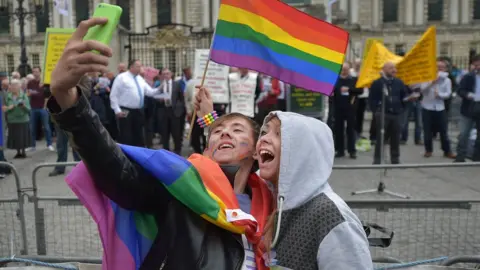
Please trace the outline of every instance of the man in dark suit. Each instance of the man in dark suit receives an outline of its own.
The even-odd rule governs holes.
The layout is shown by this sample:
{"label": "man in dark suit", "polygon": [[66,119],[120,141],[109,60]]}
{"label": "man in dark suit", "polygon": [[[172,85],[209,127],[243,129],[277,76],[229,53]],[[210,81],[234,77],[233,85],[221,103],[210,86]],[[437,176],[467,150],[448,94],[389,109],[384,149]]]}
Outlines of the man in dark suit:
{"label": "man in dark suit", "polygon": [[474,143],[473,152],[471,157],[473,161],[480,161],[480,82],[480,55],[473,57],[471,64],[473,70],[462,78],[458,90],[458,94],[462,99],[460,110],[461,117],[460,120],[460,133],[458,137],[457,152],[456,162],[464,162],[468,154],[468,146],[472,129],[475,127],[477,131],[476,141]]}
{"label": "man in dark suit", "polygon": [[166,150],[170,150],[170,136],[173,136],[174,148],[174,152],[180,155],[183,141],[183,134],[182,134],[185,115],[186,112],[184,96],[181,87],[181,83],[178,81],[173,82],[171,71],[167,68],[163,68],[162,73],[163,80],[159,91],[166,97],[158,101],[157,108],[157,117],[159,118],[162,131],[162,138],[163,148]]}
{"label": "man in dark suit", "polygon": [[[405,102],[411,100],[407,95],[406,88],[403,82],[399,79],[395,77],[396,69],[394,63],[388,62],[383,66],[382,73],[382,77],[372,83],[370,90],[369,99],[371,111],[375,113],[376,125],[376,139],[380,140],[382,133],[382,126],[385,133],[383,138],[383,142],[389,139],[390,143],[390,154],[392,164],[399,164],[400,152],[399,143],[400,145],[400,126],[404,110]],[[382,162],[381,157],[381,152],[384,148],[379,141],[376,142],[374,154],[374,164],[379,164]],[[382,101],[386,102],[382,107]]]}
{"label": "man in dark suit", "polygon": [[[357,80],[357,78],[350,76],[350,66],[348,63],[344,63],[339,77],[334,88],[333,102],[334,124],[334,129],[336,158],[345,157],[345,130],[347,137],[347,149],[352,159],[356,159],[355,138],[355,118],[354,103],[357,96],[363,93],[363,89],[355,87]],[[345,121],[346,123],[346,131],[345,128]]]}

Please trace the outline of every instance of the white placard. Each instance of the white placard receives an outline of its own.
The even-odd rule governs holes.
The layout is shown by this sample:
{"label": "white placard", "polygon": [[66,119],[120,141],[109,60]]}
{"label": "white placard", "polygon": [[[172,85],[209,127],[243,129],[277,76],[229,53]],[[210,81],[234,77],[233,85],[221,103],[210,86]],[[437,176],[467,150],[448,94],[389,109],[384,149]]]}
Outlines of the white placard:
{"label": "white placard", "polygon": [[[230,103],[229,97],[228,80],[229,70],[228,66],[218,64],[210,60],[204,84],[204,86],[210,91],[214,103]],[[209,49],[196,49],[195,52],[194,78],[198,81],[201,82],[204,71],[209,55]]]}
{"label": "white placard", "polygon": [[251,73],[245,78],[240,79],[238,73],[230,74],[231,108],[230,112],[235,112],[240,113],[253,118],[255,111],[255,92],[257,80],[257,74]]}

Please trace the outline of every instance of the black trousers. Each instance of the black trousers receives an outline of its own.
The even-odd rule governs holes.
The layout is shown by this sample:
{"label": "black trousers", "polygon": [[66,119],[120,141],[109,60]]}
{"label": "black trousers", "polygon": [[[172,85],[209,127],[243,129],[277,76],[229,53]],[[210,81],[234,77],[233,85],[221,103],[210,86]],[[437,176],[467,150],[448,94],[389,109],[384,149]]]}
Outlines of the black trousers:
{"label": "black trousers", "polygon": [[277,99],[277,109],[281,111],[287,111],[287,104],[286,99]]}
{"label": "black trousers", "polygon": [[376,120],[375,113],[374,113],[370,124],[370,128],[369,132],[370,134],[369,139],[372,141],[376,141],[377,137],[377,133]]}
{"label": "black trousers", "polygon": [[198,116],[194,116],[195,118],[193,126],[191,127],[192,129],[190,140],[190,144],[192,147],[195,153],[197,153],[202,154],[206,146],[206,138],[204,135],[204,129],[199,126],[196,121],[197,121]]}
{"label": "black trousers", "polygon": [[141,147],[145,147],[144,130],[145,121],[143,109],[136,109],[122,108],[122,110],[128,111],[127,117],[123,118],[118,118],[119,133],[119,137],[118,141],[123,144]]}
{"label": "black trousers", "polygon": [[[334,122],[335,130],[334,135],[336,152],[341,155],[344,154],[345,148],[345,130],[347,137],[347,149],[350,154],[354,154],[356,152],[355,145],[355,117],[353,113],[353,108],[346,108],[343,110],[339,110],[339,107],[334,113],[335,120]],[[345,122],[346,124],[346,131],[345,128]]]}
{"label": "black trousers", "polygon": [[422,109],[422,114],[424,134],[424,144],[426,152],[433,152],[433,141],[432,139],[433,135],[433,131],[437,131],[440,135],[441,143],[441,147],[445,154],[451,153],[451,148],[450,143],[447,132],[447,113],[445,110],[441,111],[434,111]]}
{"label": "black trousers", "polygon": [[163,149],[170,151],[170,136],[173,137],[174,147],[174,152],[180,155],[181,153],[183,138],[183,132],[185,119],[181,120],[183,116],[177,117],[174,113],[172,107],[166,107],[157,111],[159,114],[161,129]]}
{"label": "black trousers", "polygon": [[360,137],[363,131],[363,126],[365,113],[367,102],[367,98],[358,98],[357,96],[356,101],[356,108],[355,106],[356,114],[355,112],[356,116],[355,130]]}
{"label": "black trousers", "polygon": [[[391,162],[395,164],[399,164],[400,150],[400,135],[402,120],[402,114],[397,115],[389,114],[385,114],[384,121],[385,132],[384,135],[383,144],[385,144],[385,141],[389,140],[390,146],[390,150]],[[376,133],[377,143],[375,144],[374,159],[374,164],[382,164],[381,156],[381,152],[383,148],[380,142],[382,126],[382,114],[378,112],[375,113],[376,129]]]}

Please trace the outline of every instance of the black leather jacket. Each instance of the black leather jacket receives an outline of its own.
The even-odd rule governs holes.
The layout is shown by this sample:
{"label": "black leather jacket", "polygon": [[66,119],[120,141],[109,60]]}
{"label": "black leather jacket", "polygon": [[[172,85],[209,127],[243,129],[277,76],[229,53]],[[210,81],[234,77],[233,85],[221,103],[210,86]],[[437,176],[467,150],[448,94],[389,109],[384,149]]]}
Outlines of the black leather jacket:
{"label": "black leather jacket", "polygon": [[79,153],[98,187],[112,200],[125,209],[154,214],[159,228],[159,232],[149,253],[140,269],[167,269],[184,270],[201,269],[217,270],[241,269],[244,259],[244,250],[240,235],[234,234],[219,228],[198,216],[179,202],[173,199],[163,186],[143,169],[135,163],[128,159],[108,134],[96,114],[91,108],[86,98],[78,88],[80,98],[76,105],[62,112],[54,98],[49,99],[47,106],[54,120],[68,135],[73,148]]}

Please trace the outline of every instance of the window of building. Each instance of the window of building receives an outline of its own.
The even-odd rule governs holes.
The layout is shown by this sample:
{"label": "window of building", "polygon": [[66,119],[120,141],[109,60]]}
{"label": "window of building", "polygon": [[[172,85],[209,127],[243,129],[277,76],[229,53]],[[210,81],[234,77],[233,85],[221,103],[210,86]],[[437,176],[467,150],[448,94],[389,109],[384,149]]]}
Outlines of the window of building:
{"label": "window of building", "polygon": [[388,49],[389,50],[391,50],[391,44],[389,43],[384,43],[384,45],[383,43],[384,47]]}
{"label": "window of building", "polygon": [[8,6],[0,10],[0,34],[9,34],[10,32],[10,18],[8,15],[8,13],[10,9],[10,5],[6,5]]}
{"label": "window of building", "polygon": [[474,51],[476,52],[472,54],[478,54],[476,53],[480,52],[480,42],[472,42],[470,45],[470,51]]}
{"label": "window of building", "polygon": [[447,42],[442,42],[440,45],[439,55],[442,56],[451,56],[451,43]]}
{"label": "window of building", "polygon": [[155,50],[153,53],[153,61],[154,67],[158,69],[162,69],[164,67],[163,60],[163,50]]}
{"label": "window of building", "polygon": [[12,54],[6,54],[7,70],[9,73],[10,74],[15,71],[15,66],[14,55]]}
{"label": "window of building", "polygon": [[76,21],[76,25],[78,25],[81,21],[89,19],[90,6],[90,2],[89,1],[75,0],[75,7],[74,5],[75,11]]}
{"label": "window of building", "polygon": [[130,14],[130,1],[128,0],[117,0],[117,5],[121,7],[123,11],[120,20],[120,25],[129,30],[131,29]]}
{"label": "window of building", "polygon": [[44,0],[42,8],[43,8],[43,12],[36,17],[36,27],[37,33],[44,33],[49,26],[50,4],[48,0]]}
{"label": "window of building", "polygon": [[476,20],[480,20],[480,1],[476,0],[475,2],[474,0],[473,13],[473,19]]}
{"label": "window of building", "polygon": [[383,10],[382,8],[383,14],[383,22],[385,23],[398,22],[399,4],[399,0],[383,0]]}
{"label": "window of building", "polygon": [[169,49],[168,51],[167,49],[167,54],[168,60],[166,68],[168,68],[174,73],[174,77],[178,75],[177,70],[177,51],[174,49]]}
{"label": "window of building", "polygon": [[428,21],[442,21],[443,17],[443,0],[428,0]]}
{"label": "window of building", "polygon": [[35,53],[31,54],[31,59],[32,67],[35,67],[40,66],[40,57],[38,53]]}
{"label": "window of building", "polygon": [[171,17],[171,13],[172,9],[171,0],[157,0],[157,23],[161,25],[166,25],[171,24],[172,20]]}
{"label": "window of building", "polygon": [[400,55],[401,56],[405,55],[406,51],[406,45],[404,44],[395,44],[394,52],[396,55]]}

